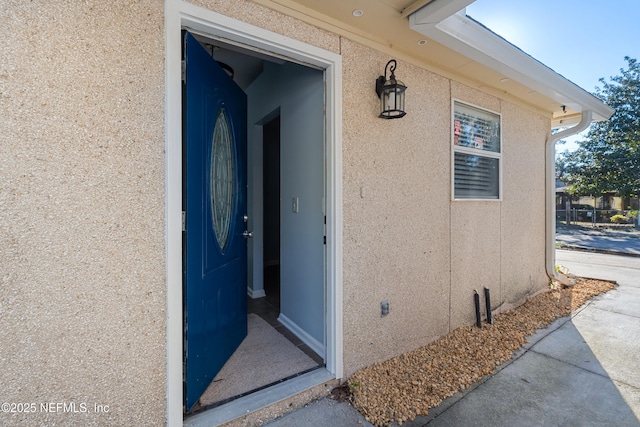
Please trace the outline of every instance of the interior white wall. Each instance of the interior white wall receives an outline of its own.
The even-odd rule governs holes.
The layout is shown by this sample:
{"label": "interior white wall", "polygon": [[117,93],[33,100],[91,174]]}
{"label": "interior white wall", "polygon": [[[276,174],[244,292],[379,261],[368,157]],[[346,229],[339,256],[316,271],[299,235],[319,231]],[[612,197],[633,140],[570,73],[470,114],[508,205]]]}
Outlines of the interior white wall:
{"label": "interior white wall", "polygon": [[263,254],[263,193],[262,187],[263,165],[263,141],[262,124],[265,120],[256,122],[255,114],[252,110],[251,93],[251,87],[247,90],[248,104],[248,131],[247,135],[248,173],[248,212],[249,216],[248,227],[253,233],[253,238],[248,240],[248,295],[252,298],[265,297],[264,287]]}
{"label": "interior white wall", "polygon": [[[324,215],[322,202],[324,177],[324,79],[321,71],[290,63],[279,65],[266,62],[264,72],[247,90],[249,104],[248,113],[251,174],[249,178],[253,185],[250,193],[252,226],[255,235],[252,243],[253,283],[250,292],[256,294],[262,289],[263,231],[262,216],[262,125],[279,110],[281,117],[281,243],[280,265],[281,283],[281,316],[290,328],[314,349],[324,348],[325,304],[324,279]],[[292,212],[292,198],[299,199],[299,212]]]}

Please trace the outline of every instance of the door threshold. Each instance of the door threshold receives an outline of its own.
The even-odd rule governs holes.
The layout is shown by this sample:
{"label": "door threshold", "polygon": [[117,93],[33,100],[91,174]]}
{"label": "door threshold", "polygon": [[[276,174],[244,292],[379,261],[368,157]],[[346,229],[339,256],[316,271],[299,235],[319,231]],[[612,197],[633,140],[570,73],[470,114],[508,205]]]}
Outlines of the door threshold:
{"label": "door threshold", "polygon": [[336,377],[324,368],[320,368],[294,378],[232,401],[223,405],[202,412],[184,419],[183,426],[188,427],[208,427],[214,425],[220,425],[272,405],[334,379]]}

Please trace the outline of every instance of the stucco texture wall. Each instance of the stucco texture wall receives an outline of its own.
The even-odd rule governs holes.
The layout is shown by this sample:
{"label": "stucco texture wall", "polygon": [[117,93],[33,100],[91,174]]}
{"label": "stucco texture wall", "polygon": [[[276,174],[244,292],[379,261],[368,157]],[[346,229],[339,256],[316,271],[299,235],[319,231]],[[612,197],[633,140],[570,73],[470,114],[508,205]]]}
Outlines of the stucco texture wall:
{"label": "stucco texture wall", "polygon": [[[85,413],[54,413],[0,414],[0,424],[129,425],[162,425],[165,419],[165,381],[164,112],[164,3],[159,0],[129,0],[108,3],[55,0],[30,2],[7,0],[0,9],[0,57],[0,301],[0,383],[4,402],[72,403]],[[424,345],[460,325],[472,323],[472,289],[491,287],[495,307],[515,302],[544,287],[544,140],[550,121],[519,107],[400,60],[396,75],[408,86],[405,118],[391,121],[379,119],[374,83],[391,56],[245,1],[193,0],[194,4],[343,55],[343,232],[344,359],[346,376],[362,367]],[[503,202],[451,202],[451,96],[503,114]],[[390,301],[390,315],[381,318],[380,301]],[[110,406],[107,413],[94,413],[94,404]]]}
{"label": "stucco texture wall", "polygon": [[502,101],[503,137],[504,148],[503,159],[503,187],[504,197],[500,214],[501,218],[501,275],[500,279],[503,308],[507,309],[514,305],[519,305],[532,295],[545,289],[548,283],[544,262],[545,252],[545,153],[544,142],[551,126],[550,120],[511,103]]}
{"label": "stucco texture wall", "polygon": [[202,7],[215,12],[288,37],[337,53],[340,48],[340,39],[337,35],[305,23],[297,19],[263,7],[249,0],[189,0],[189,3]]}
{"label": "stucco texture wall", "polygon": [[[491,288],[494,311],[521,303],[525,297],[543,289],[547,281],[544,271],[544,142],[550,126],[548,118],[478,90],[402,61],[398,62],[397,75],[408,87],[406,104],[407,116],[399,120],[382,120],[377,117],[379,102],[374,90],[375,79],[382,73],[390,55],[245,1],[191,0],[192,3],[269,30],[341,54],[343,58],[343,227],[344,367],[346,377],[360,368],[426,344],[456,328],[474,322],[473,291]],[[452,97],[502,114],[503,146],[503,202],[451,202],[451,101]],[[391,312],[388,316],[380,317],[380,303],[389,300]]]}
{"label": "stucco texture wall", "polygon": [[30,1],[6,0],[0,8],[0,118],[0,384],[1,402],[35,404],[34,413],[0,413],[0,425],[163,425],[165,417],[165,366],[164,163],[164,50],[163,1],[155,0],[104,2],[65,0]]}
{"label": "stucco texture wall", "polygon": [[[389,121],[378,119],[378,99],[373,90],[375,78],[382,73],[389,56],[347,40],[342,40],[343,70],[344,266],[344,341],[345,373],[350,374],[362,367],[424,345],[458,327],[475,322],[473,298],[474,289],[482,294],[484,286],[491,289],[493,310],[522,303],[527,296],[544,289],[547,279],[544,272],[544,141],[550,125],[548,119],[478,90],[400,61],[395,75],[407,85],[406,118]],[[502,114],[503,148],[503,201],[451,201],[451,98]],[[390,315],[381,316],[379,304],[383,300],[390,301]]]}
{"label": "stucco texture wall", "polygon": [[502,201],[455,201],[451,203],[452,264],[451,277],[451,329],[475,323],[474,290],[481,295],[482,316],[487,315],[484,306],[484,287],[490,289],[493,310],[498,311],[508,309],[520,304],[528,297],[544,289],[548,281],[544,267],[545,245],[545,185],[544,142],[550,128],[549,120],[522,107],[496,98],[456,82],[452,82],[452,97],[501,114],[502,142]]}
{"label": "stucco texture wall", "polygon": [[[434,339],[448,332],[450,251],[449,214],[450,159],[448,142],[450,114],[450,88],[448,79],[399,61],[395,75],[408,86],[406,104],[407,116],[398,120],[379,119],[379,101],[374,90],[376,79],[383,71],[389,56],[348,40],[342,40],[343,71],[344,277],[344,347],[345,371],[348,375],[358,368],[397,355]],[[390,302],[390,314],[381,318],[380,303],[383,299]]]}
{"label": "stucco texture wall", "polygon": [[452,201],[452,276],[451,325],[452,329],[475,322],[473,295],[475,289],[481,296],[482,315],[485,316],[483,288],[490,288],[492,309],[498,311],[509,309],[522,303],[530,296],[544,289],[548,281],[544,268],[545,246],[545,187],[544,142],[550,128],[549,120],[524,108],[486,94],[452,81],[452,97],[501,114],[502,140],[502,201]]}

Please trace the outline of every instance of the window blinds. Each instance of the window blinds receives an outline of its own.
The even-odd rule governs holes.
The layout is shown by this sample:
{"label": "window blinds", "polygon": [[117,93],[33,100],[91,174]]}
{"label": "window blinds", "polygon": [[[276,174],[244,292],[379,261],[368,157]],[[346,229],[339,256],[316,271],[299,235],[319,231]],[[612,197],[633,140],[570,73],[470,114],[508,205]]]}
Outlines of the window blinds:
{"label": "window blinds", "polygon": [[453,140],[454,158],[454,198],[459,199],[477,198],[482,199],[499,199],[501,149],[500,126],[500,115],[456,102],[454,106]]}

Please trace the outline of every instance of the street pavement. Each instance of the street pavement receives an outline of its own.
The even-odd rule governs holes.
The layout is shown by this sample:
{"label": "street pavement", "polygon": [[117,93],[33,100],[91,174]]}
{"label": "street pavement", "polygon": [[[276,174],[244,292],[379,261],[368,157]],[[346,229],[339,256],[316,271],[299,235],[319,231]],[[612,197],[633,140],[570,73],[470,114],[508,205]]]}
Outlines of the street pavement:
{"label": "street pavement", "polygon": [[561,248],[584,250],[603,252],[614,254],[623,254],[635,256],[640,256],[640,232],[634,229],[627,231],[619,231],[594,229],[586,227],[564,226],[560,225],[557,227],[556,242],[561,244]]}
{"label": "street pavement", "polygon": [[[577,251],[556,250],[556,261],[574,275],[618,281],[618,288],[593,299],[572,315],[558,320],[529,338],[529,343],[493,375],[431,409],[429,416],[417,417],[413,422],[405,422],[403,426],[630,426],[640,427],[640,260],[636,257]],[[317,426],[321,427],[372,426],[347,402],[339,403],[325,398],[311,403],[303,408],[265,425],[272,427]],[[621,245],[623,250],[634,249],[636,244],[623,239]],[[599,239],[585,239],[591,243]]]}

